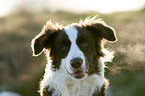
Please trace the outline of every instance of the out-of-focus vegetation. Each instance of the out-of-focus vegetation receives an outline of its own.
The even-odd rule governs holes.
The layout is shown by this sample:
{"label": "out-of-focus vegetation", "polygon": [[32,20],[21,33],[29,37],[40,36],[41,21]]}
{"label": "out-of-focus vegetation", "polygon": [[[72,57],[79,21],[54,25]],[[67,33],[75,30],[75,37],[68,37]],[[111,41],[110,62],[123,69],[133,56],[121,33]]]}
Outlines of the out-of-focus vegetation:
{"label": "out-of-focus vegetation", "polygon": [[107,44],[108,49],[115,51],[115,57],[112,63],[108,63],[108,69],[106,69],[106,75],[110,80],[110,87],[111,93],[110,91],[111,96],[144,96],[145,92],[144,89],[145,75],[145,30],[144,32],[145,26],[145,9],[139,11],[125,12],[119,12],[105,15],[94,12],[90,12],[83,14],[77,14],[66,12],[50,12],[45,10],[40,12],[30,12],[24,9],[5,17],[0,18],[0,91],[4,90],[17,92],[25,96],[39,96],[39,93],[37,91],[39,88],[39,82],[42,78],[46,62],[46,58],[42,55],[38,57],[32,57],[32,52],[30,47],[32,38],[38,34],[43,26],[48,20],[57,21],[65,25],[79,21],[79,20],[91,15],[91,16],[98,15],[108,24],[113,27],[116,31],[118,39],[118,42],[111,44]]}

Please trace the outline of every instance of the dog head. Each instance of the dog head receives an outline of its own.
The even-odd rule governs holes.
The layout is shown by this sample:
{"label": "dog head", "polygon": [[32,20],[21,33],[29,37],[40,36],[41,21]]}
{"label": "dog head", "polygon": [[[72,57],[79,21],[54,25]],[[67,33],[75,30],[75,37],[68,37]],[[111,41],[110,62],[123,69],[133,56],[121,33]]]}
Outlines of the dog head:
{"label": "dog head", "polygon": [[115,32],[113,28],[107,25],[102,21],[95,17],[91,18],[88,18],[83,22],[72,24],[65,27],[61,25],[57,24],[52,24],[50,20],[43,28],[41,33],[36,36],[32,41],[32,45],[33,55],[36,56],[40,55],[44,50],[49,52],[49,56],[51,57],[52,63],[51,68],[52,66],[53,71],[62,70],[68,74],[73,78],[78,79],[82,79],[94,73],[96,73],[100,71],[98,63],[99,58],[103,57],[105,53],[102,52],[103,46],[102,41],[105,40],[112,43],[116,41],[117,40]]}

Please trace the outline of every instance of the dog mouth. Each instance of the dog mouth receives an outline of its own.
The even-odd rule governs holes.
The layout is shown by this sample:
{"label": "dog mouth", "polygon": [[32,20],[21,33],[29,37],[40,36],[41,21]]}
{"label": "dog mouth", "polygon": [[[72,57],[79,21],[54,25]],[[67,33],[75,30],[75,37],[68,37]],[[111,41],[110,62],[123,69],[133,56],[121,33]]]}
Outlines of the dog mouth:
{"label": "dog mouth", "polygon": [[73,73],[71,73],[71,76],[76,78],[79,79],[84,77],[85,76],[85,72],[81,71],[77,71]]}
{"label": "dog mouth", "polygon": [[76,71],[72,73],[70,73],[68,72],[70,76],[75,78],[76,79],[81,79],[85,77],[86,76],[87,76],[86,72],[84,71]]}

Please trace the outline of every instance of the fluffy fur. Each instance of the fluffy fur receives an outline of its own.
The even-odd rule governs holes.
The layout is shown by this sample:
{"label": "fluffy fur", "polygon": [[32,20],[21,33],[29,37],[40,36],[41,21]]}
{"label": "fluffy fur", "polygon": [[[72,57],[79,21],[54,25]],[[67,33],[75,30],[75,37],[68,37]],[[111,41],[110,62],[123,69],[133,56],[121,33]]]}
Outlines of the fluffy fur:
{"label": "fluffy fur", "polygon": [[41,85],[40,92],[41,96],[105,96],[105,90],[108,85],[108,81],[104,78],[104,70],[105,66],[104,62],[111,60],[113,57],[112,52],[107,51],[104,47],[104,42],[107,41],[112,43],[116,41],[116,35],[114,29],[106,24],[101,20],[95,17],[91,17],[93,18],[86,18],[83,22],[82,20],[78,23],[74,23],[70,25],[63,27],[64,26],[57,23],[53,25],[50,20],[43,28],[41,32],[32,40],[32,44],[31,46],[33,51],[33,55],[36,56],[40,55],[43,51],[45,51],[48,62],[46,66],[44,77],[42,81],[41,80]]}

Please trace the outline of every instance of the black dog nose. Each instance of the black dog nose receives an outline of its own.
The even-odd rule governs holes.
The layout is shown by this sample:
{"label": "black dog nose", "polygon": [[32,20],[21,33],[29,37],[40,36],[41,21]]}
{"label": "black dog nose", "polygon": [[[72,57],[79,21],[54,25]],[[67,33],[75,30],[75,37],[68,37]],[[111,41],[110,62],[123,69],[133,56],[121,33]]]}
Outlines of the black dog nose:
{"label": "black dog nose", "polygon": [[83,61],[81,58],[75,58],[71,60],[70,63],[73,68],[78,68],[82,65]]}

